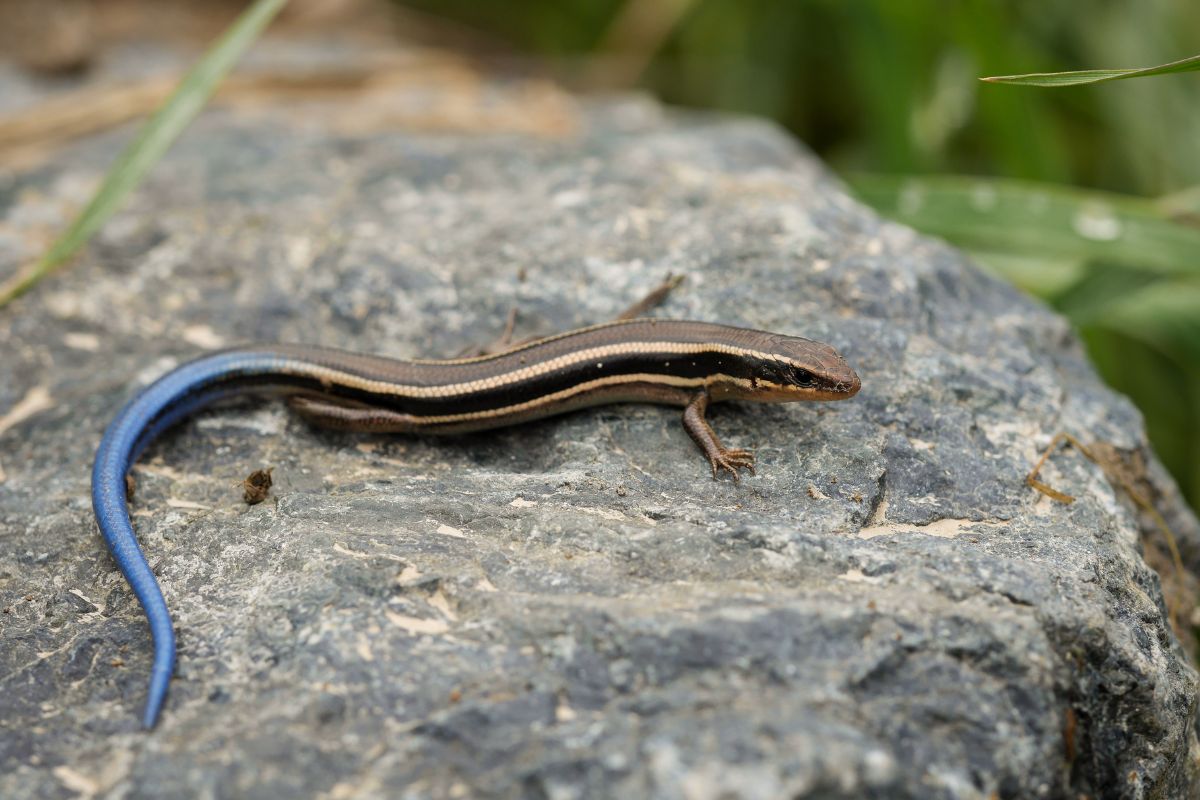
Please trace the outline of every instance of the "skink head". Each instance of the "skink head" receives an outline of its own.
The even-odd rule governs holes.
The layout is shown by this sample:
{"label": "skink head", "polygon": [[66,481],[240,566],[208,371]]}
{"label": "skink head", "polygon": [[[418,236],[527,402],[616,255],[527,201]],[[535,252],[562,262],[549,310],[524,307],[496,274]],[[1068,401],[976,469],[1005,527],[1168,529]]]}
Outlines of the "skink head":
{"label": "skink head", "polygon": [[726,398],[765,402],[826,401],[851,398],[860,390],[860,378],[839,353],[824,343],[802,338],[771,334],[764,340],[760,352],[746,359],[747,372],[726,384],[710,387],[715,394]]}

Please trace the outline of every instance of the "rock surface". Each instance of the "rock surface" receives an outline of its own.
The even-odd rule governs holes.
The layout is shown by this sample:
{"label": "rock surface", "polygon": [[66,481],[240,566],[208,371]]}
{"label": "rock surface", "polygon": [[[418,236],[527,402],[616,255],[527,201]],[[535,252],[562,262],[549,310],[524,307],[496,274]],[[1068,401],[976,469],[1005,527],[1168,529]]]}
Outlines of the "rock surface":
{"label": "rock surface", "polygon": [[[1060,428],[1127,448],[1146,448],[1138,413],[1099,383],[1062,320],[972,266],[956,251],[873,216],[780,130],[759,121],[675,114],[639,98],[560,101],[570,124],[546,135],[494,126],[344,131],[338,104],[205,113],[76,264],[0,314],[0,768],[0,797],[288,797],[1036,798],[1195,797],[1197,675],[1168,626],[1159,576],[1143,560],[1137,511],[1095,466],[1065,451],[1046,477],[1080,497],[1071,507],[1052,503],[1022,483],[1037,453]],[[88,497],[89,462],[105,424],[136,388],[201,350],[246,340],[305,341],[397,356],[447,356],[494,338],[513,306],[525,336],[608,319],[671,271],[688,277],[659,313],[801,334],[833,343],[863,376],[861,395],[837,406],[717,406],[712,423],[728,443],[758,450],[758,476],[714,483],[672,409],[615,406],[456,441],[354,436],[312,431],[272,401],[204,414],[163,439],[136,468],[135,523],[177,621],[181,658],[164,717],[152,734],[137,728],[151,652],[143,615],[96,534]],[[11,273],[84,198],[130,132],[95,135],[0,183],[0,278]],[[1193,556],[1197,525],[1155,464],[1164,509]],[[273,498],[249,508],[240,500],[242,478],[273,466]],[[461,103],[483,110],[521,90],[501,83],[477,85]]]}

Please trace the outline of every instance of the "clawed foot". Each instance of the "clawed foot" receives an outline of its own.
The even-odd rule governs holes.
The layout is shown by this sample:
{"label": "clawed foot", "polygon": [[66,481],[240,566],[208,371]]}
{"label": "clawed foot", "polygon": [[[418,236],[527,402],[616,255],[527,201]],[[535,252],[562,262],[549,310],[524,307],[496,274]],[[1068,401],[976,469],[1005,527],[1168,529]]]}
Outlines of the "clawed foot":
{"label": "clawed foot", "polygon": [[718,478],[718,470],[726,470],[731,474],[735,482],[740,480],[739,468],[746,468],[751,474],[755,474],[753,452],[742,449],[730,449],[722,448],[718,453],[708,455],[714,479]]}
{"label": "clawed foot", "polygon": [[726,448],[719,440],[704,416],[710,400],[707,389],[701,389],[691,400],[686,407],[683,416],[684,427],[709,460],[715,480],[718,476],[718,470],[727,470],[736,482],[740,480],[739,470],[743,468],[754,474],[754,456],[751,451],[737,448]]}

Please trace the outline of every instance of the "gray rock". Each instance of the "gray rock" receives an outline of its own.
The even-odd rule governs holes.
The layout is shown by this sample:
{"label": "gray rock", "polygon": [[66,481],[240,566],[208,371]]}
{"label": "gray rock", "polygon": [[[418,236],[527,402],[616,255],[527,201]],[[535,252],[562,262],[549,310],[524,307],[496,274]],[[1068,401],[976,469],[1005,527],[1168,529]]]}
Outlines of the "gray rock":
{"label": "gray rock", "polygon": [[[1143,560],[1138,512],[1094,465],[1064,451],[1046,477],[1079,497],[1071,507],[1052,503],[1022,483],[1039,449],[1061,428],[1131,450],[1147,448],[1138,413],[1099,383],[1063,321],[942,245],[867,212],[809,155],[776,128],[758,121],[669,113],[643,98],[569,102],[576,132],[556,138],[503,131],[341,132],[335,103],[315,114],[269,109],[204,114],[78,263],[0,314],[0,410],[44,388],[50,406],[0,436],[0,797],[284,797],[1041,798],[1195,797],[1197,675],[1168,625],[1159,576]],[[149,735],[137,727],[151,655],[144,618],[95,531],[88,497],[89,461],[106,422],[138,387],[204,348],[258,339],[312,342],[404,357],[449,355],[494,337],[513,306],[525,336],[607,319],[671,271],[688,277],[659,313],[776,330],[830,341],[861,373],[863,392],[839,405],[716,407],[712,422],[728,443],[757,449],[758,476],[714,483],[671,408],[610,407],[460,440],[351,436],[312,431],[271,401],[203,414],[160,441],[136,468],[135,524],[179,626],[180,663],[161,725]],[[96,135],[0,187],[0,275],[9,273],[85,195],[129,133]],[[1150,472],[1191,565],[1198,554],[1196,523],[1156,463]],[[249,508],[240,500],[240,480],[264,466],[274,466],[273,499]],[[490,83],[468,102],[487,103],[507,87]]]}

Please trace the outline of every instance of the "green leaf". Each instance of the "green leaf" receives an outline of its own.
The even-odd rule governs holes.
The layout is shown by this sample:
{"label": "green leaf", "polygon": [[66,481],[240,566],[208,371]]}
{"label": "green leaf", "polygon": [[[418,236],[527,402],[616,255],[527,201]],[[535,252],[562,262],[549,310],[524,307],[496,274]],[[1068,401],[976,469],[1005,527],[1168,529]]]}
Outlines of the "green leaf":
{"label": "green leaf", "polygon": [[1166,218],[1153,200],[1046,184],[998,179],[955,176],[916,177],[859,175],[846,178],[860,198],[887,216],[972,250],[1043,260],[1100,260],[1163,276],[1200,277],[1200,228]]}
{"label": "green leaf", "polygon": [[1028,86],[1057,87],[1090,84],[1130,78],[1200,70],[1200,55],[1153,67],[1136,69],[1110,69],[1074,71],[1050,73],[1035,73],[1019,75],[983,77],[979,79],[986,82]]}
{"label": "green leaf", "polygon": [[0,307],[30,289],[43,278],[61,266],[80,249],[120,206],[125,197],[130,193],[205,105],[225,75],[288,0],[258,0],[242,14],[189,72],[169,99],[147,122],[136,139],[118,159],[87,206],[38,261],[0,287]]}

